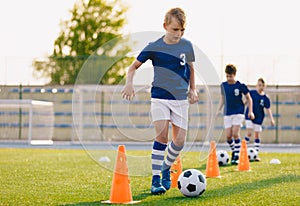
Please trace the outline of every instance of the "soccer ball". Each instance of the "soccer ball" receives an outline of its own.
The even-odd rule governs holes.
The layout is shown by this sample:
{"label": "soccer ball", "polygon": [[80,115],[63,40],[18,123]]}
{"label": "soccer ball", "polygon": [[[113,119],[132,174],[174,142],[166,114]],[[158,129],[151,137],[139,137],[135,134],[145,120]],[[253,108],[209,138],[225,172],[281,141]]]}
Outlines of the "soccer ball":
{"label": "soccer ball", "polygon": [[178,179],[178,188],[183,195],[187,197],[195,197],[199,196],[205,191],[206,187],[206,180],[204,175],[199,170],[193,169],[187,169],[181,173]]}
{"label": "soccer ball", "polygon": [[217,157],[219,166],[223,166],[228,164],[229,160],[229,153],[228,155],[227,151],[223,150],[219,150],[218,152],[217,150]]}
{"label": "soccer ball", "polygon": [[248,156],[250,161],[254,161],[257,157],[258,153],[254,148],[250,147],[248,149]]}

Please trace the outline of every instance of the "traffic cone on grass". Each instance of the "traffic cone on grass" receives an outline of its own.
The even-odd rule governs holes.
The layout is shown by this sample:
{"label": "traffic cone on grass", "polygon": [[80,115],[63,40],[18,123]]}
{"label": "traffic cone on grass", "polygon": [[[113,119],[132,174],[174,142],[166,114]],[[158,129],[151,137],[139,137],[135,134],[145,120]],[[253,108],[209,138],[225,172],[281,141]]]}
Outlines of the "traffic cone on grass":
{"label": "traffic cone on grass", "polygon": [[248,155],[247,145],[246,140],[242,140],[242,143],[240,152],[239,156],[238,171],[251,171],[250,167],[250,163]]}
{"label": "traffic cone on grass", "polygon": [[123,204],[131,204],[136,203],[141,201],[133,201],[132,196],[130,185],[130,182],[128,174],[128,169],[127,165],[126,156],[125,145],[119,145],[118,148],[118,152],[115,165],[112,183],[110,194],[110,199],[106,201],[102,201],[102,203]]}
{"label": "traffic cone on grass", "polygon": [[173,188],[177,188],[178,184],[177,186],[178,183],[177,183],[179,176],[182,172],[182,167],[180,157],[178,156],[172,165],[170,170],[171,172],[171,187]]}
{"label": "traffic cone on grass", "polygon": [[221,177],[220,174],[218,162],[217,158],[216,149],[216,145],[215,141],[211,141],[210,145],[210,149],[208,158],[206,168],[206,177],[215,177],[219,178]]}

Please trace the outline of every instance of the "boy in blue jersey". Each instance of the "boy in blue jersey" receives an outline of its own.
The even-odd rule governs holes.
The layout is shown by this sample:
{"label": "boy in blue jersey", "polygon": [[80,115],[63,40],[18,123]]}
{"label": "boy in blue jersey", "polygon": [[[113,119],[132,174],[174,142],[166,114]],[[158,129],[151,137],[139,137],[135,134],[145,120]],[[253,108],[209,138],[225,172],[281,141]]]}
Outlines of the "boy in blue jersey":
{"label": "boy in blue jersey", "polygon": [[254,119],[254,115],[252,111],[252,100],[248,89],[246,85],[239,82],[235,80],[236,72],[237,71],[235,66],[231,64],[228,64],[225,70],[227,81],[221,84],[221,97],[218,109],[218,114],[220,114],[223,106],[224,106],[224,118],[225,134],[227,139],[227,143],[228,143],[232,150],[232,155],[231,164],[238,164],[239,154],[241,144],[240,133],[240,127],[244,120],[244,108],[243,95],[246,97],[249,109],[248,115],[250,119]]}
{"label": "boy in blue jersey", "polygon": [[[270,108],[271,104],[269,97],[266,95],[264,91],[265,87],[265,81],[261,78],[259,78],[257,82],[256,89],[257,90],[251,90],[250,93],[253,103],[253,112],[255,116],[254,120],[249,119],[248,114],[249,110],[247,106],[247,108],[245,114],[247,133],[245,137],[245,141],[246,140],[248,144],[254,130],[254,146],[257,152],[259,152],[260,142],[260,134],[262,131],[262,125],[265,115],[264,109],[267,109],[266,110],[271,121],[271,125],[274,126],[275,122]],[[255,160],[256,161],[260,161],[260,158],[257,156]]]}
{"label": "boy in blue jersey", "polygon": [[[125,85],[122,91],[123,98],[129,100],[134,96],[133,79],[136,70],[147,60],[151,60],[154,68],[154,77],[151,90],[151,113],[156,135],[153,145],[152,152],[152,177],[151,194],[161,194],[166,192],[171,187],[170,171],[170,167],[183,148],[186,138],[188,123],[188,111],[189,103],[197,103],[198,97],[195,86],[195,76],[193,63],[195,59],[193,48],[191,42],[182,37],[185,31],[186,17],[184,11],[179,8],[173,8],[166,13],[163,26],[166,32],[164,36],[153,42],[148,44],[141,52],[134,63],[129,67]],[[167,146],[168,140],[169,121],[172,126],[172,140]],[[167,153],[166,158],[163,156],[167,147]]]}

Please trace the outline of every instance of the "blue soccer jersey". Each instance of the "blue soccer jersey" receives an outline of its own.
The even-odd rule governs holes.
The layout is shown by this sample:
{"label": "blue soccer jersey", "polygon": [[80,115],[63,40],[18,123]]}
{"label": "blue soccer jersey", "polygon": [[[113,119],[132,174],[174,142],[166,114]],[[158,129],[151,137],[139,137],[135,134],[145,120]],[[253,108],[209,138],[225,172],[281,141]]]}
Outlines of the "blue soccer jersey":
{"label": "blue soccer jersey", "polygon": [[246,85],[241,83],[238,81],[234,84],[230,84],[227,82],[223,82],[221,85],[221,93],[224,97],[224,115],[244,114],[244,104],[242,100],[242,94],[246,95],[249,91]]}
{"label": "blue soccer jersey", "polygon": [[[253,123],[261,125],[263,123],[264,117],[265,117],[264,108],[269,109],[271,105],[270,100],[268,96],[264,94],[265,95],[261,95],[255,90],[251,90],[250,93],[253,103],[253,112],[255,116],[255,119],[251,121],[253,122]],[[251,120],[248,117],[248,109],[247,107],[245,115],[247,120]]]}
{"label": "blue soccer jersey", "polygon": [[181,38],[180,42],[176,44],[166,44],[163,40],[163,36],[157,40],[147,45],[138,56],[137,60],[143,63],[147,61],[148,59],[152,61],[152,64],[154,68],[154,78],[152,84],[151,93],[151,97],[154,98],[176,100],[182,100],[187,99],[187,96],[190,78],[190,70],[188,62],[194,62],[195,60],[194,51],[191,42],[183,38]]}

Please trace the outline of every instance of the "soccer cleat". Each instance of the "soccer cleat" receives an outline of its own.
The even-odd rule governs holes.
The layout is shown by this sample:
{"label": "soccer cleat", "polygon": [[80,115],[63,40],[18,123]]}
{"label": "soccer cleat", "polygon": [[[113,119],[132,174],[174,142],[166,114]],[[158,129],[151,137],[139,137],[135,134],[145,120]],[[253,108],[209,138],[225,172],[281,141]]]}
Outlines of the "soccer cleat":
{"label": "soccer cleat", "polygon": [[167,190],[169,190],[171,186],[171,180],[170,173],[170,169],[165,169],[167,170],[162,170],[162,186]]}
{"label": "soccer cleat", "polygon": [[234,151],[232,154],[231,164],[233,165],[237,165],[239,161],[237,160],[239,160],[239,156],[237,154],[236,155]]}
{"label": "soccer cleat", "polygon": [[235,152],[232,152],[231,157],[231,163],[232,165],[236,164],[235,157]]}
{"label": "soccer cleat", "polygon": [[162,185],[160,182],[160,179],[154,179],[156,180],[152,180],[151,190],[151,194],[156,195],[163,194],[167,191],[166,190]]}
{"label": "soccer cleat", "polygon": [[231,164],[234,165],[238,165],[238,160],[233,159],[232,161],[231,159]]}
{"label": "soccer cleat", "polygon": [[160,183],[156,185],[152,185],[151,188],[151,193],[154,195],[164,194],[166,191],[166,189],[160,184],[162,183]]}

